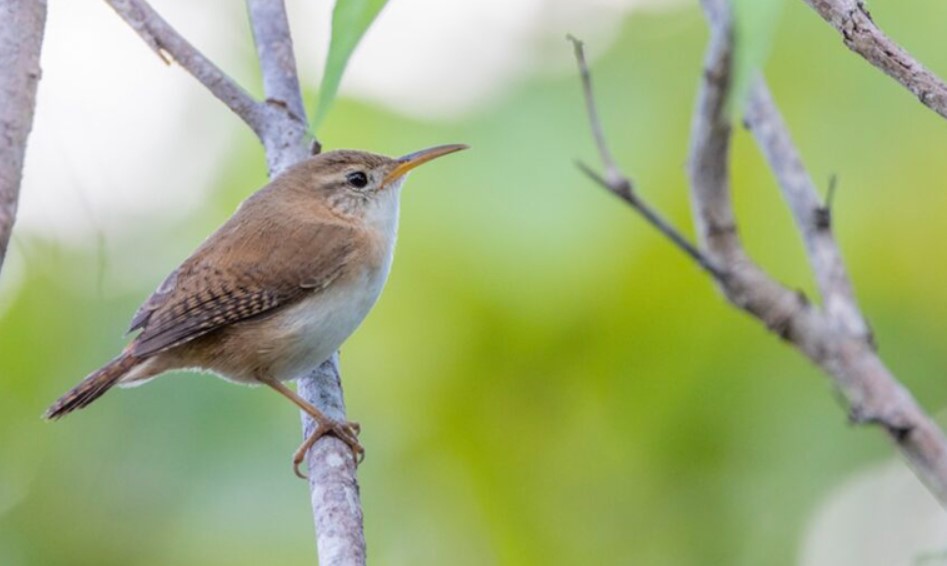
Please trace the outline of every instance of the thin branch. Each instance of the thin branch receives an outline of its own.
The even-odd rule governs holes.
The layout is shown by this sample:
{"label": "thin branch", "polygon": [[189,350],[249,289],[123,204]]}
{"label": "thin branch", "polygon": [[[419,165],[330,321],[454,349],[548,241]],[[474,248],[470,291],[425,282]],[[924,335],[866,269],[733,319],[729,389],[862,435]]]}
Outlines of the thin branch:
{"label": "thin branch", "polygon": [[920,63],[876,26],[862,0],[803,0],[841,34],[843,42],[846,46],[909,90],[925,105],[947,119],[947,84]]}
{"label": "thin branch", "polygon": [[797,228],[802,235],[810,263],[817,280],[826,313],[844,329],[856,337],[867,337],[870,331],[857,305],[853,288],[845,269],[840,250],[833,236],[828,208],[822,204],[816,187],[803,164],[801,158],[790,137],[786,126],[762,78],[757,78],[751,87],[745,110],[744,121],[753,134],[777,179],[794,218]]}
{"label": "thin branch", "polygon": [[725,110],[731,78],[732,47],[729,9],[724,1],[712,17],[720,23],[713,27],[705,59],[701,87],[691,129],[691,144],[688,171],[691,180],[693,207],[698,236],[701,244],[713,258],[722,264],[739,264],[747,262],[738,234],[730,197],[728,160],[731,126]]}
{"label": "thin branch", "polygon": [[720,279],[725,276],[710,260],[646,202],[638,196],[630,179],[621,173],[611,154],[606,141],[592,90],[591,77],[585,56],[583,43],[570,34],[567,39],[573,43],[575,56],[582,80],[583,91],[590,127],[606,171],[606,177],[601,176],[584,163],[578,161],[576,166],[591,179],[623,200],[643,216],[645,220],[665,236],[703,269],[716,279]]}
{"label": "thin branch", "polygon": [[236,114],[262,139],[266,123],[266,116],[263,106],[183,37],[148,4],[147,0],[106,0],[122,19],[168,64],[168,56],[179,64]]}
{"label": "thin branch", "polygon": [[43,39],[47,8],[45,0],[0,0],[0,270],[3,265],[16,216],[21,181],[28,137],[32,127],[38,84],[41,76],[40,53]]}
{"label": "thin branch", "polygon": [[[262,73],[267,106],[272,117],[267,123],[268,130],[262,137],[271,176],[313,153],[306,145],[307,133],[307,121],[298,78],[292,39],[283,0],[245,0]],[[322,150],[317,141],[313,140],[316,150]]]}
{"label": "thin branch", "polygon": [[[585,55],[583,42],[569,34],[566,39],[573,44],[575,57],[580,71],[586,108],[593,137],[606,172],[606,178],[610,183],[619,184],[615,182],[619,177],[623,178],[607,144],[599,116],[592,89],[591,77]],[[629,186],[629,195],[631,190]]]}
{"label": "thin branch", "polygon": [[246,4],[262,73],[265,96],[268,102],[273,102],[285,106],[299,121],[307,122],[297,71],[292,39],[283,0],[247,0]]}
{"label": "thin branch", "polygon": [[[259,57],[267,99],[265,104],[257,102],[171,27],[143,0],[106,0],[163,58],[165,53],[177,61],[252,128],[264,146],[271,179],[319,150],[318,142],[307,145],[307,127],[284,3],[280,0],[247,0],[248,13]],[[311,504],[316,528],[316,539],[320,564],[336,566],[359,566],[365,564],[365,546],[362,514],[354,460],[350,447],[333,436],[324,436],[314,444],[307,455]],[[298,380],[300,394],[331,417],[344,421],[345,415],[337,353]],[[315,424],[308,416],[303,415],[304,438],[308,437]]]}
{"label": "thin branch", "polygon": [[819,366],[849,403],[852,422],[882,426],[916,474],[940,502],[947,508],[947,439],[878,357],[870,336],[858,323],[862,320],[838,250],[828,226],[817,226],[815,210],[821,208],[815,191],[772,100],[761,81],[755,86],[747,118],[792,208],[827,304],[824,311],[809,303],[803,295],[779,284],[754,264],[746,254],[739,239],[729,193],[729,139],[732,131],[724,109],[731,81],[732,31],[728,0],[702,0],[712,31],[694,117],[688,169],[691,181],[694,214],[704,252],[727,276],[716,279],[727,300],[756,318]]}
{"label": "thin branch", "polygon": [[[324,436],[316,443],[307,455],[311,501],[314,515],[319,561],[324,566],[365,565],[366,555],[359,487],[356,477],[356,465],[350,448],[341,440],[333,436]],[[339,369],[339,356],[337,352],[305,379],[300,379],[298,388],[301,395],[318,406],[326,415],[343,423],[346,418]],[[308,438],[317,424],[303,411],[302,416],[304,438]]]}
{"label": "thin branch", "polygon": [[[853,312],[821,313],[797,294],[797,307],[789,312],[777,331],[823,370],[848,400],[853,422],[877,424],[883,427],[917,475],[939,501],[947,508],[947,439],[878,357],[871,336],[857,328],[860,318],[841,258],[828,230],[805,237],[813,266],[824,271],[817,274],[828,295]],[[779,180],[805,235],[811,210],[818,207],[818,199],[782,121],[771,100],[760,97],[761,91],[757,89],[751,121],[758,141]],[[746,259],[742,265],[727,264],[731,277],[723,289],[728,298],[762,320],[771,328],[778,305],[789,305],[792,292],[779,285]],[[732,28],[727,0],[702,0],[711,30],[708,63],[723,63],[723,76],[729,76],[729,58],[712,55],[728,51],[717,46],[718,41],[732,44]],[[709,65],[703,83],[694,124],[704,123],[709,128],[723,120],[722,110],[707,101],[729,88],[729,81],[720,82],[713,66]],[[726,171],[726,153],[714,152],[723,142],[707,145],[712,160],[721,160],[712,166],[713,171]],[[691,165],[696,198],[701,170]],[[719,188],[705,192],[705,198],[727,194]],[[707,163],[707,157],[692,154],[692,163]],[[727,178],[717,178],[724,187]],[[845,316],[858,317],[854,323]]]}
{"label": "thin branch", "polygon": [[[307,127],[284,3],[280,0],[247,0],[247,7],[259,57],[269,110],[263,141],[271,178],[319,150],[318,142],[313,139],[313,145],[307,146]],[[326,566],[360,566],[365,564],[366,548],[356,466],[351,449],[339,439],[327,435],[317,440],[307,454],[306,462],[309,472],[310,501],[313,513],[320,564]],[[337,352],[330,359],[297,379],[299,394],[327,415],[339,421],[346,420],[339,365],[339,356]],[[303,438],[307,438],[316,425],[308,415],[302,412]]]}

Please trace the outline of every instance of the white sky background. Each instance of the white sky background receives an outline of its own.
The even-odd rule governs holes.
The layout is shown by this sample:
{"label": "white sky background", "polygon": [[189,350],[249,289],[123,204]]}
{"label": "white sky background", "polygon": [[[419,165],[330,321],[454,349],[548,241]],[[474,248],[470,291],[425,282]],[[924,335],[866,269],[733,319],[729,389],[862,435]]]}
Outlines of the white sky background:
{"label": "white sky background", "polygon": [[[227,155],[232,134],[244,125],[180,68],[165,66],[103,1],[50,2],[37,113],[29,146],[15,239],[37,234],[66,244],[85,245],[101,233],[107,241],[146,218],[183,215],[200,205],[223,157]],[[434,119],[474,113],[512,88],[528,72],[575,72],[569,50],[558,50],[555,57],[541,48],[571,32],[588,39],[594,54],[605,50],[627,14],[637,8],[661,9],[681,4],[676,0],[391,0],[357,49],[342,83],[341,95],[365,99],[415,117]],[[173,25],[250,91],[259,94],[252,42],[242,3],[231,0],[154,0],[153,5]],[[288,1],[302,80],[316,86],[328,43],[331,1]]]}

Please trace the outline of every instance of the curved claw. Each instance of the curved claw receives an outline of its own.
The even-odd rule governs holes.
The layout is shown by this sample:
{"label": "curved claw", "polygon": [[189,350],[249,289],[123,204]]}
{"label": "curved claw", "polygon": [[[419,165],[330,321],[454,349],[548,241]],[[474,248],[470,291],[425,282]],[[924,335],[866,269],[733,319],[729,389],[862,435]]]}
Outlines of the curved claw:
{"label": "curved claw", "polygon": [[356,466],[364,460],[365,450],[358,441],[358,435],[361,430],[360,424],[353,422],[337,422],[331,421],[327,423],[319,423],[317,427],[299,447],[293,455],[293,467],[295,475],[302,479],[308,479],[308,475],[301,473],[300,466],[308,452],[318,439],[328,434],[332,434],[347,444],[352,451],[353,459]]}
{"label": "curved claw", "polygon": [[300,469],[301,464],[303,459],[300,455],[298,458],[295,454],[294,456],[293,463],[293,470],[296,476],[301,479],[308,480],[308,475],[302,473]]}

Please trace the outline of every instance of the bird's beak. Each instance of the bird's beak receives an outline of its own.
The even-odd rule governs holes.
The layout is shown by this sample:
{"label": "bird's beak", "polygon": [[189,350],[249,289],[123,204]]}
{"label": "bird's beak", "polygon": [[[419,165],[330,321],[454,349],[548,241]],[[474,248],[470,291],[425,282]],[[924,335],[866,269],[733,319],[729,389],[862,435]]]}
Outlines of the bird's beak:
{"label": "bird's beak", "polygon": [[448,144],[434,147],[418,151],[401,157],[396,159],[397,165],[385,177],[382,184],[383,187],[403,176],[411,170],[423,164],[436,158],[468,148],[468,146],[463,144]]}

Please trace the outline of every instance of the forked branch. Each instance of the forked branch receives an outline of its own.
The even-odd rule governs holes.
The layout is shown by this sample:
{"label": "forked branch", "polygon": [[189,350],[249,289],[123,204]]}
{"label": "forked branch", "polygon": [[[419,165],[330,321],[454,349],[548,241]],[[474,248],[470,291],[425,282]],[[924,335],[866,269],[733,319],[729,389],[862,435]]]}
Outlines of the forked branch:
{"label": "forked branch", "polygon": [[[771,278],[748,257],[741,243],[730,197],[729,154],[731,126],[725,110],[732,77],[732,21],[727,0],[702,0],[712,30],[691,131],[691,149],[688,164],[695,221],[701,245],[698,256],[718,270],[716,280],[721,291],[730,302],[753,316],[819,366],[848,401],[853,422],[881,425],[913,469],[942,505],[947,506],[947,443],[943,434],[877,356],[871,335],[860,312],[824,207],[762,79],[753,85],[746,111],[746,120],[775,175],[799,229],[823,299],[821,308]],[[581,55],[581,45],[577,43],[577,58],[589,107],[593,108],[586,61]],[[625,178],[617,169],[607,179],[593,174],[594,179],[614,192],[619,186],[611,180]],[[593,131],[600,138],[601,126],[594,111],[589,113]],[[643,209],[629,202],[639,213]]]}
{"label": "forked branch", "polygon": [[591,77],[585,57],[583,42],[569,34],[566,39],[572,42],[582,81],[585,103],[592,134],[605,170],[604,176],[599,174],[583,162],[577,162],[578,167],[591,179],[620,198],[640,213],[646,221],[669,239],[673,244],[690,257],[703,269],[716,279],[721,279],[724,275],[718,267],[645,201],[639,197],[630,178],[624,175],[614,160],[605,138],[592,90]]}

